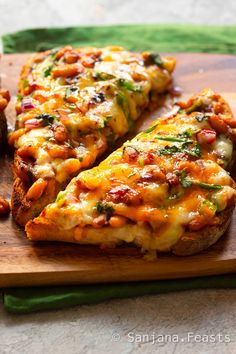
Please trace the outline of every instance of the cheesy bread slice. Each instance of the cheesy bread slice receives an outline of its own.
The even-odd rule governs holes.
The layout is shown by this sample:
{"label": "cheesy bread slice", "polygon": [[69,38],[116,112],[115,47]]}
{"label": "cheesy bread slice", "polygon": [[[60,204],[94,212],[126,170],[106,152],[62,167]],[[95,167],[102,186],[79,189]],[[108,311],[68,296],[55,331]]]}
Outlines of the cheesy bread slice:
{"label": "cheesy bread slice", "polygon": [[81,173],[71,181],[66,190],[59,193],[56,202],[50,205],[35,219],[26,225],[27,236],[31,240],[53,240],[113,247],[123,242],[132,243],[146,251],[174,252],[179,255],[186,255],[198,252],[214,243],[223,233],[227,227],[235,204],[236,194],[234,182],[225,168],[229,167],[232,161],[236,122],[226,102],[217,94],[208,89],[186,102],[177,104],[171,112],[160,118],[151,126],[112,154],[98,166]]}
{"label": "cheesy bread slice", "polygon": [[75,48],[67,47],[48,51],[32,56],[22,69],[19,86],[19,91],[16,109],[18,113],[15,132],[10,135],[9,141],[16,149],[14,164],[15,180],[12,198],[12,209],[14,218],[20,225],[24,225],[28,220],[38,215],[47,204],[55,200],[56,196],[80,170],[90,167],[101,154],[120,137],[124,135],[134,127],[135,123],[151,100],[158,101],[159,94],[166,92],[171,82],[171,74],[175,65],[175,58],[162,58],[156,53],[136,53],[128,52],[124,48],[112,46],[100,49],[94,48]]}

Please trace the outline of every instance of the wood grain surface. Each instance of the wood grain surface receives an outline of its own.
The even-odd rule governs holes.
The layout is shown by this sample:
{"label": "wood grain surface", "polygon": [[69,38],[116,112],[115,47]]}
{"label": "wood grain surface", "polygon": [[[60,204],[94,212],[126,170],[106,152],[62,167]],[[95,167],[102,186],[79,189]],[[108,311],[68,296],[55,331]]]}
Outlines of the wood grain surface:
{"label": "wood grain surface", "polygon": [[[18,227],[11,218],[1,219],[0,224],[0,287],[67,284],[130,281],[177,278],[226,273],[236,271],[236,212],[227,232],[217,243],[207,250],[197,255],[184,258],[170,255],[159,255],[155,261],[146,261],[137,249],[131,247],[103,250],[93,247],[86,247],[72,244],[52,243],[43,242],[33,243],[27,240],[23,230]],[[227,100],[236,115],[236,57],[227,55],[197,54],[184,54],[174,54],[177,59],[177,68],[174,75],[176,84],[182,87],[184,93],[180,100],[184,99],[208,86],[218,92]],[[3,55],[0,62],[1,86],[10,90],[13,101],[16,94],[18,76],[22,65],[29,54],[20,55]],[[6,198],[10,198],[12,186],[11,163],[13,159],[9,156],[0,160],[0,195]],[[160,109],[152,113],[145,113],[136,130],[144,129],[158,115],[166,109]],[[15,116],[13,102],[7,108],[7,117],[9,126],[13,128]]]}

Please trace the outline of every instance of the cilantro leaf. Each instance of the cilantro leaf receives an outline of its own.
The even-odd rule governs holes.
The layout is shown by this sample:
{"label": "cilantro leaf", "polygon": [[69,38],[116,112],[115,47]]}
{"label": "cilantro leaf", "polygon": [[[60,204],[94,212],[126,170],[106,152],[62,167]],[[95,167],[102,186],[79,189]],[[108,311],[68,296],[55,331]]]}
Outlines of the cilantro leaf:
{"label": "cilantro leaf", "polygon": [[152,65],[154,64],[160,67],[162,67],[164,63],[159,54],[157,53],[150,53],[145,61],[145,64],[148,65]]}
{"label": "cilantro leaf", "polygon": [[56,117],[56,116],[45,113],[43,113],[35,117],[37,119],[42,119],[43,121],[43,126],[45,126],[52,125]]}
{"label": "cilantro leaf", "polygon": [[96,208],[97,212],[101,214],[101,213],[105,213],[109,215],[110,217],[114,212],[114,208],[110,205],[108,203],[104,203],[100,201],[96,204]]}
{"label": "cilantro leaf", "polygon": [[218,190],[224,188],[220,185],[218,185],[210,184],[201,182],[197,182],[193,184],[200,186],[198,187],[200,187],[204,189],[213,189]]}
{"label": "cilantro leaf", "polygon": [[109,73],[103,72],[96,72],[93,75],[93,77],[95,80],[99,80],[104,81],[111,80],[117,77],[115,77],[115,76]]}
{"label": "cilantro leaf", "polygon": [[194,141],[190,140],[185,139],[187,138],[173,137],[175,136],[159,135],[159,133],[156,137],[156,139],[165,141],[178,142],[191,143]]}
{"label": "cilantro leaf", "polygon": [[208,119],[208,118],[204,113],[200,113],[196,115],[195,118],[198,122],[202,122]]}
{"label": "cilantro leaf", "polygon": [[191,187],[193,183],[192,182],[191,180],[187,178],[187,176],[186,169],[185,169],[181,171],[180,174],[180,180],[183,187],[186,188]]}
{"label": "cilantro leaf", "polygon": [[137,85],[135,85],[132,81],[128,81],[124,79],[119,79],[118,81],[120,86],[125,88],[130,91],[135,92],[141,92],[142,90],[141,86]]}
{"label": "cilantro leaf", "polygon": [[44,70],[43,75],[44,77],[48,77],[51,73],[53,66],[50,66]]}

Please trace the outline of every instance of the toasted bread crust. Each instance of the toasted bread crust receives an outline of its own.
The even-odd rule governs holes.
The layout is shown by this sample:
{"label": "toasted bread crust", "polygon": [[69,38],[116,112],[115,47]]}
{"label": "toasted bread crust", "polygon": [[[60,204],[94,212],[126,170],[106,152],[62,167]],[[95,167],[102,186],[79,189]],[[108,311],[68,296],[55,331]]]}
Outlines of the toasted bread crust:
{"label": "toasted bread crust", "polygon": [[[234,210],[235,194],[233,199],[228,203],[226,208],[220,212],[211,220],[205,222],[198,231],[187,231],[192,229],[186,221],[180,222],[180,232],[172,242],[166,246],[165,243],[157,242],[160,241],[161,228],[153,228],[146,222],[142,222],[142,219],[138,219],[139,223],[133,223],[131,218],[125,225],[118,227],[105,226],[96,228],[90,225],[73,227],[70,229],[63,228],[66,223],[61,223],[61,229],[55,217],[51,214],[44,210],[40,216],[27,224],[26,229],[27,235],[29,239],[34,241],[41,240],[60,241],[94,245],[104,245],[113,247],[123,242],[130,243],[150,251],[155,250],[161,252],[171,252],[179,256],[183,256],[192,255],[206,249],[217,241],[224,233],[229,225],[231,216]],[[210,90],[206,88],[200,95],[208,97],[215,96],[223,104],[224,118],[229,130],[235,126],[235,120],[227,103],[221,97]],[[235,184],[232,180],[230,186],[235,189]]]}
{"label": "toasted bread crust", "polygon": [[37,216],[44,207],[50,203],[54,201],[59,191],[60,191],[59,184],[53,179],[48,180],[48,184],[46,189],[43,195],[40,199],[36,200],[28,200],[26,196],[27,192],[29,188],[27,184],[22,181],[19,177],[16,177],[14,181],[12,197],[11,201],[12,209],[12,215],[15,220],[19,225],[23,226],[30,220]]}
{"label": "toasted bread crust", "polygon": [[230,208],[232,209],[225,210],[222,214],[220,218],[220,222],[218,225],[210,226],[201,230],[198,232],[186,232],[174,246],[171,251],[176,255],[181,256],[186,256],[195,254],[200,252],[206,249],[218,241],[220,237],[224,234],[228,227],[230,223],[234,208]]}
{"label": "toasted bread crust", "polygon": [[[89,226],[79,230],[77,230],[82,232],[77,232],[76,228],[65,230],[58,228],[57,224],[52,224],[46,220],[42,215],[27,224],[26,229],[28,238],[32,241],[58,241],[82,244],[103,245],[113,247],[122,243],[122,235],[130,235],[130,242],[140,246],[139,237],[143,237],[143,233],[145,233],[145,238],[153,238],[153,235],[149,227],[128,224],[121,228],[117,229],[108,226],[104,228],[96,229]],[[218,225],[208,226],[197,232],[190,232],[186,231],[179,241],[174,245],[170,251],[174,254],[180,256],[186,256],[195,254],[206,249],[210,246],[217,242],[220,237],[225,233],[229,225],[234,208],[224,210],[219,217]]]}

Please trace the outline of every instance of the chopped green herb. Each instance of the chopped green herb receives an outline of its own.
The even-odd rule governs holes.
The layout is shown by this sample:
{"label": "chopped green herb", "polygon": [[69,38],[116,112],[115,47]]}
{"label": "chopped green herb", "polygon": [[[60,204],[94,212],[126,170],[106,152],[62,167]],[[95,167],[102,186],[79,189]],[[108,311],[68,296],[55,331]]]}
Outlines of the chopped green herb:
{"label": "chopped green herb", "polygon": [[43,126],[45,126],[52,125],[54,121],[55,118],[56,120],[56,116],[51,115],[46,113],[43,113],[35,117],[37,119],[42,119],[43,121]]}
{"label": "chopped green herb", "polygon": [[143,133],[149,133],[153,131],[154,129],[155,131],[155,129],[158,125],[158,123],[146,129]]}
{"label": "chopped green herb", "polygon": [[182,150],[176,146],[174,145],[172,146],[166,146],[163,148],[161,148],[157,149],[158,156],[159,155],[173,155],[173,154],[182,152]]}
{"label": "chopped green herb", "polygon": [[61,201],[67,193],[67,191],[63,191],[59,192],[57,196],[56,201],[57,202]]}
{"label": "chopped green herb", "polygon": [[75,86],[71,86],[67,88],[66,89],[66,90],[64,98],[65,100],[70,96],[78,92],[79,91],[79,87]]}
{"label": "chopped green herb", "polygon": [[93,75],[94,79],[104,81],[114,79],[115,77],[114,75],[104,72],[95,72]]}
{"label": "chopped green herb", "polygon": [[144,160],[145,159],[141,158],[138,160],[138,164],[142,167],[144,167],[145,163],[144,164]]}
{"label": "chopped green herb", "polygon": [[167,141],[178,142],[182,142],[187,143],[185,142],[191,143],[194,141],[190,140],[185,139],[187,138],[182,138],[170,136],[160,135],[159,134],[155,137],[159,140]]}
{"label": "chopped green herb", "polygon": [[96,205],[96,209],[98,212],[99,213],[105,213],[109,215],[112,215],[114,211],[114,208],[107,203],[98,202]]}
{"label": "chopped green herb", "polygon": [[82,162],[84,158],[81,156],[79,158],[80,163],[81,162]]}
{"label": "chopped green herb", "polygon": [[200,146],[197,144],[191,148],[189,148],[189,144],[193,142],[190,140],[184,140],[184,141],[180,147],[176,146],[177,145],[168,146],[168,145],[163,148],[161,148],[157,149],[157,154],[160,155],[172,155],[178,153],[187,153],[192,156],[196,157],[200,157],[201,155],[201,153]]}
{"label": "chopped green herb", "polygon": [[195,118],[198,122],[202,122],[208,119],[208,118],[204,113],[200,113],[196,115]]}
{"label": "chopped green herb", "polygon": [[125,88],[130,91],[135,92],[141,92],[142,90],[141,86],[137,85],[135,85],[132,81],[128,81],[123,79],[119,79],[118,81],[120,86]]}
{"label": "chopped green herb", "polygon": [[197,144],[195,146],[188,150],[187,151],[188,154],[195,157],[201,157],[201,153],[200,146],[201,145]]}
{"label": "chopped green herb", "polygon": [[29,84],[27,79],[22,79],[21,82],[23,89],[24,89],[29,86]]}
{"label": "chopped green herb", "polygon": [[200,187],[204,189],[213,189],[218,190],[224,188],[220,185],[217,185],[211,184],[200,182],[194,182],[194,185],[198,185]]}
{"label": "chopped green herb", "polygon": [[109,116],[102,117],[98,127],[98,130],[103,130],[105,126],[109,119],[112,119],[112,116],[111,115]]}
{"label": "chopped green herb", "polygon": [[202,108],[203,104],[202,100],[198,100],[192,104],[193,105],[188,108],[184,110],[187,112],[185,113],[189,114],[195,111],[197,111]]}
{"label": "chopped green herb", "polygon": [[18,99],[16,100],[22,100],[23,98],[24,97],[20,94],[17,94],[16,98]]}
{"label": "chopped green herb", "polygon": [[44,77],[48,77],[51,73],[53,66],[49,66],[48,68],[44,70],[43,75]]}
{"label": "chopped green herb", "polygon": [[135,124],[133,120],[130,116],[130,110],[129,103],[127,98],[122,91],[119,91],[116,96],[117,102],[118,104],[122,109],[126,117],[128,125],[129,131],[132,131],[134,129],[135,125]]}
{"label": "chopped green herb", "polygon": [[185,169],[181,171],[180,174],[180,180],[183,187],[186,188],[191,187],[193,183],[192,182],[191,180],[187,178],[187,176],[186,169]]}
{"label": "chopped green herb", "polygon": [[199,129],[194,129],[190,128],[188,129],[183,132],[178,134],[177,136],[180,138],[191,138],[192,136],[193,135],[199,132],[201,130]]}
{"label": "chopped green herb", "polygon": [[147,60],[147,64],[150,65],[155,64],[160,67],[162,67],[164,63],[159,54],[157,53],[152,53],[148,56]]}
{"label": "chopped green herb", "polygon": [[217,210],[217,206],[210,201],[209,200],[205,200],[203,203],[203,205],[205,205],[209,208],[215,213]]}
{"label": "chopped green herb", "polygon": [[122,92],[118,92],[116,96],[117,102],[123,109],[123,107],[124,103],[126,99],[126,98]]}

